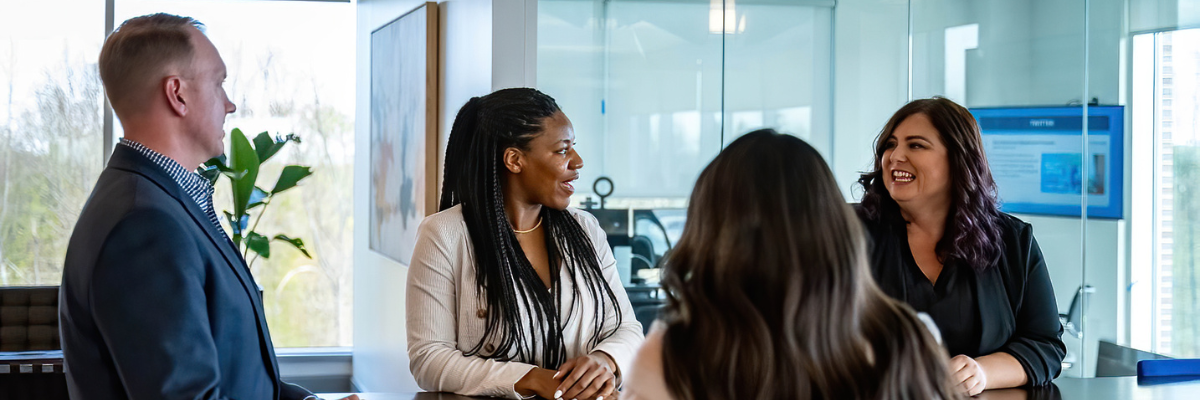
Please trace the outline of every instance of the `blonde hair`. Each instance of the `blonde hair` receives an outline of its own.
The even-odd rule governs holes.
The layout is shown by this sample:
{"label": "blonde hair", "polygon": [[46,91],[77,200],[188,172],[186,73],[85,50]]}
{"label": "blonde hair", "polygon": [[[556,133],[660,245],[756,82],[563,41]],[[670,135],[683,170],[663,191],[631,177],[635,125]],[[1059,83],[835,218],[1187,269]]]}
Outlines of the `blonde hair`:
{"label": "blonde hair", "polygon": [[190,63],[193,57],[194,49],[189,28],[203,29],[203,24],[193,18],[160,13],[132,18],[126,21],[106,39],[99,56],[99,71],[106,93],[115,112],[119,115],[124,115],[143,104],[143,95],[157,80],[165,69],[173,65]]}

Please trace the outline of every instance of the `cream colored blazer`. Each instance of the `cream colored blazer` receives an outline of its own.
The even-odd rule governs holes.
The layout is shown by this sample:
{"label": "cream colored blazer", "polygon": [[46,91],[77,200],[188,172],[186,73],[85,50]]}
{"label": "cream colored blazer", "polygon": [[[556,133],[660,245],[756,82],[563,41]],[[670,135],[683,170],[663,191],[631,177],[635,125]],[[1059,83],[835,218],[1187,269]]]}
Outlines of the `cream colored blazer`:
{"label": "cream colored blazer", "polygon": [[[463,354],[478,344],[485,330],[486,306],[476,286],[475,257],[460,205],[425,218],[420,226],[408,277],[406,299],[407,342],[411,371],[422,390],[448,392],[474,396],[488,396],[520,399],[513,385],[542,361],[537,359],[524,362],[501,362]],[[562,273],[559,280],[564,306],[559,315],[566,324],[562,333],[568,359],[602,350],[615,360],[620,371],[626,371],[643,339],[643,327],[637,320],[615,267],[616,262],[605,234],[592,214],[569,208],[570,212],[588,234],[599,257],[603,275],[618,300],[616,307],[610,305],[604,319],[606,325],[614,324],[619,310],[623,321],[614,334],[594,347],[588,347],[594,327],[593,316],[601,309],[587,296],[574,299],[572,279]],[[484,345],[485,352],[494,345]],[[583,281],[578,273],[575,280]]]}

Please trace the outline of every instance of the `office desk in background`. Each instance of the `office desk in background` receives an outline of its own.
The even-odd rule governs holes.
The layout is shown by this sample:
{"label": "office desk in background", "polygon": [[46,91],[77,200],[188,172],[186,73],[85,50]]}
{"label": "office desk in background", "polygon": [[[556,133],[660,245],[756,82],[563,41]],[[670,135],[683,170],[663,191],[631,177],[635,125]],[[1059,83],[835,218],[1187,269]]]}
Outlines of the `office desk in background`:
{"label": "office desk in background", "polygon": [[[1200,399],[1200,376],[1196,380],[1172,383],[1145,384],[1139,385],[1136,377],[1114,377],[1110,378],[1059,378],[1050,386],[1027,389],[1010,389],[986,391],[973,399],[988,400],[1177,400]],[[360,393],[361,400],[470,400],[483,398],[461,396],[447,393]],[[323,398],[329,400],[339,399],[350,394],[319,394]]]}

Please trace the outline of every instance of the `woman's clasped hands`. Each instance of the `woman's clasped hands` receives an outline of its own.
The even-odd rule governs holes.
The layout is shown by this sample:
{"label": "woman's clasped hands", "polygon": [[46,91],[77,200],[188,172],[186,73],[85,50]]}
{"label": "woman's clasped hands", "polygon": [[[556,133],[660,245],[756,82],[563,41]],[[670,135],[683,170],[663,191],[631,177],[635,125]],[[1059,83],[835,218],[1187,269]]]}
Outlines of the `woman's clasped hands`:
{"label": "woman's clasped hands", "polygon": [[571,359],[562,364],[557,371],[539,368],[534,369],[517,384],[519,392],[531,392],[543,398],[559,400],[613,400],[618,399],[616,370],[616,366],[611,357],[601,352],[595,352],[591,354]]}
{"label": "woman's clasped hands", "polygon": [[616,400],[617,389],[616,366],[610,357],[599,351],[594,353],[569,360],[563,364],[554,376],[555,379],[562,379],[554,395],[554,399],[583,400]]}

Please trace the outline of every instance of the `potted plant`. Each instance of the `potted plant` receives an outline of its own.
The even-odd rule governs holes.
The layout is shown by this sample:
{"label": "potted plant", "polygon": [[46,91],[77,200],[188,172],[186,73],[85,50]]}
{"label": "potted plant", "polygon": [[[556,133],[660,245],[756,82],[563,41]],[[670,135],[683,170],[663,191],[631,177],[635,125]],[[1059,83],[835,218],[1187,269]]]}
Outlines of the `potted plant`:
{"label": "potted plant", "polygon": [[[232,145],[228,157],[224,155],[211,159],[204,164],[201,174],[215,185],[221,176],[228,178],[232,192],[233,209],[223,211],[231,230],[231,239],[251,268],[258,258],[269,259],[271,254],[271,242],[276,241],[284,242],[300,251],[305,257],[312,258],[302,239],[279,233],[272,236],[259,233],[259,223],[275,196],[292,188],[313,173],[310,167],[298,165],[286,165],[269,191],[258,185],[260,166],[291,142],[299,144],[301,140],[294,134],[273,137],[266,132],[259,133],[252,142],[236,127],[230,134]],[[255,253],[253,259],[248,258],[251,252]]]}

